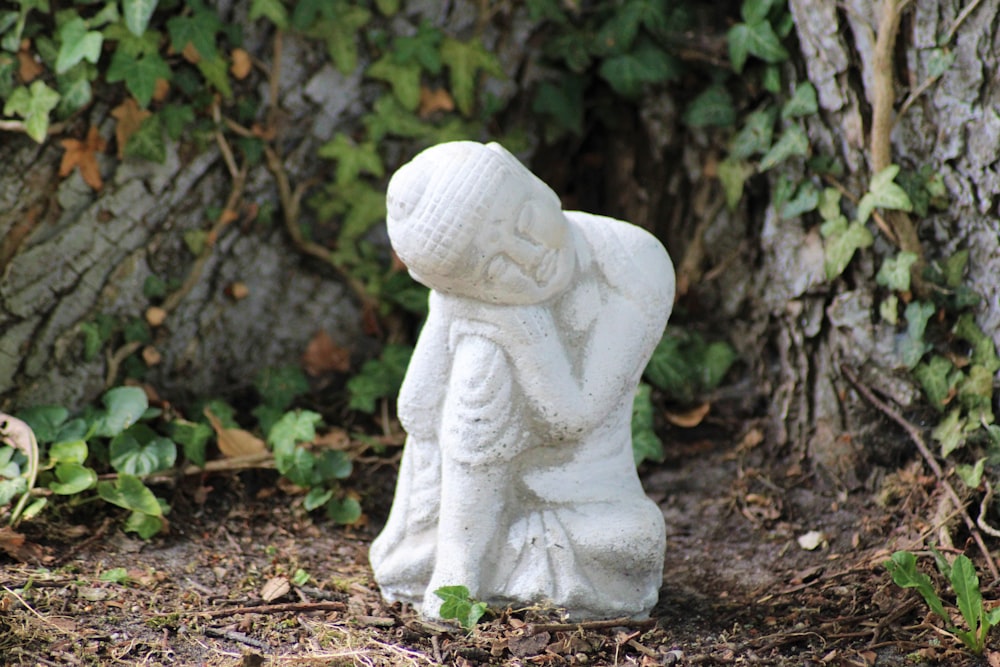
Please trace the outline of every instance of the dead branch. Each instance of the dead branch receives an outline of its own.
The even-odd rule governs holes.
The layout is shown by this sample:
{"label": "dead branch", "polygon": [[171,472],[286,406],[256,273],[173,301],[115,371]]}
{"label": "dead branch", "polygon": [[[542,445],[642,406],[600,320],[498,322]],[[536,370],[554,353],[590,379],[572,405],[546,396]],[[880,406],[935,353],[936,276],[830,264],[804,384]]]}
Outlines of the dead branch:
{"label": "dead branch", "polygon": [[525,634],[529,636],[544,632],[609,629],[618,627],[653,628],[657,623],[656,619],[650,619],[636,620],[629,617],[624,617],[615,619],[590,621],[575,623],[530,623],[525,626]]}
{"label": "dead branch", "polygon": [[919,429],[907,420],[897,411],[876,396],[873,391],[862,382],[852,369],[843,364],[839,367],[843,375],[865,399],[904,429],[914,444],[956,508],[961,511],[961,516],[973,539],[982,553],[994,582],[1000,581],[1000,573],[992,556],[983,539],[981,532],[966,510],[966,506],[948,481],[943,470],[927,446]]}
{"label": "dead branch", "polygon": [[252,614],[268,614],[292,612],[297,613],[319,611],[345,611],[347,607],[346,603],[334,601],[318,601],[314,602],[300,602],[232,607],[209,610],[191,610],[183,613],[213,618],[217,618],[247,613]]}

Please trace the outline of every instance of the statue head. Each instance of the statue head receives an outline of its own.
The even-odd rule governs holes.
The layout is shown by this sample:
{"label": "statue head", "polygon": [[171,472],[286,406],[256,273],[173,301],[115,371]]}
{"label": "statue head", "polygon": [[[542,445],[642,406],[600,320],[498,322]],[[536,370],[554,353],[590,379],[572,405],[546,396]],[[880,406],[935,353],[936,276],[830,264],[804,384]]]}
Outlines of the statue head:
{"label": "statue head", "polygon": [[571,231],[555,193],[500,145],[464,141],[441,144],[427,149],[397,171],[389,183],[387,198],[388,230],[393,247],[414,278],[437,291],[494,303],[518,305],[539,303],[560,294],[570,284],[576,265],[576,253]]}

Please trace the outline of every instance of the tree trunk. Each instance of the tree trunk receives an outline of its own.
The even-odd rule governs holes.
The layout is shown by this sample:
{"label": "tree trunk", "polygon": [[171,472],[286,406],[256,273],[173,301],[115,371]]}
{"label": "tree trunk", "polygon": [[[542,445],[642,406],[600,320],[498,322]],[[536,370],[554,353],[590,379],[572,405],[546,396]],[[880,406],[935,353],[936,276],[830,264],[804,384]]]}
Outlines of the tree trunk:
{"label": "tree trunk", "polygon": [[[184,241],[184,232],[211,228],[234,185],[218,146],[194,153],[189,143],[169,144],[165,165],[101,155],[99,161],[106,185],[97,193],[76,172],[62,180],[57,174],[61,152],[55,140],[39,147],[26,138],[8,134],[0,145],[0,161],[9,166],[0,178],[0,230],[5,240],[0,252],[0,396],[2,409],[43,403],[76,406],[93,399],[107,384],[122,381],[119,373],[109,377],[109,359],[122,345],[120,338],[107,342],[95,359],[84,361],[82,327],[100,314],[124,319],[141,317],[153,303],[142,290],[147,277],[157,276],[175,288],[190,276],[197,260]],[[250,168],[234,220],[225,225],[193,286],[154,334],[153,345],[163,360],[147,370],[150,383],[173,400],[191,396],[232,395],[247,387],[259,370],[269,365],[297,363],[311,335],[324,328],[338,344],[365,353],[359,306],[328,268],[302,259],[282,231],[280,206],[269,225],[253,220],[252,207],[278,204],[276,183],[264,164]],[[288,154],[283,163],[293,184],[322,173],[314,148],[330,137],[341,112],[356,93],[353,82],[323,64],[322,46],[285,38],[278,139],[273,143]],[[98,101],[85,119],[109,139],[115,130],[108,106]],[[230,290],[235,283],[246,285],[246,297]],[[261,52],[271,45],[256,37]]]}

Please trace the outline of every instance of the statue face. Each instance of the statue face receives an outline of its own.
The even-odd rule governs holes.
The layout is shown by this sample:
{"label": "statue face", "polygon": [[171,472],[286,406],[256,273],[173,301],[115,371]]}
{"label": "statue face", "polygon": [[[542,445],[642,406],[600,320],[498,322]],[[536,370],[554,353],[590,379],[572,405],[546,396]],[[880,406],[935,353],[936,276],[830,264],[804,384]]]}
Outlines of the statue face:
{"label": "statue face", "polygon": [[473,259],[471,274],[470,295],[481,300],[499,304],[522,305],[543,302],[563,292],[570,285],[576,266],[576,254],[571,230],[554,196],[537,196],[533,188],[516,201],[504,201],[502,209],[494,212],[500,214],[473,243],[468,252]]}

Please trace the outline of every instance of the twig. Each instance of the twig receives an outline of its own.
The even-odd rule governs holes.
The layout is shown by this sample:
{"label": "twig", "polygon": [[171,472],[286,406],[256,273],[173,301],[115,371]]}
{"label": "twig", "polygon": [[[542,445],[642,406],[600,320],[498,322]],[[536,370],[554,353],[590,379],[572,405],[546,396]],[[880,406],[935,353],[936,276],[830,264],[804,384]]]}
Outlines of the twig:
{"label": "twig", "polygon": [[843,375],[865,399],[904,429],[911,439],[949,497],[961,514],[963,520],[984,557],[994,582],[1000,581],[1000,574],[992,556],[983,539],[980,531],[966,510],[965,506],[952,486],[947,480],[941,467],[925,443],[919,430],[889,405],[877,397],[871,389],[861,382],[860,378],[845,363],[839,366]]}
{"label": "twig", "polygon": [[525,626],[525,634],[529,636],[544,632],[608,629],[618,627],[626,627],[647,628],[654,627],[657,623],[656,619],[637,620],[627,617],[614,619],[590,621],[574,623],[530,623]]}
{"label": "twig", "polygon": [[982,0],[974,0],[962,10],[946,34],[941,44],[949,44],[960,26],[979,5]]}
{"label": "twig", "polygon": [[[873,60],[872,113],[872,123],[870,139],[870,157],[872,174],[877,173],[891,165],[891,133],[894,122],[895,83],[893,68],[893,56],[902,13],[909,0],[882,0]],[[890,211],[885,215],[900,250],[916,253],[919,259],[917,265],[922,262],[923,254],[916,227],[908,215],[900,211]],[[913,274],[919,277],[919,271],[914,269]]]}
{"label": "twig", "polygon": [[[163,471],[140,477],[144,482],[152,484],[160,484],[174,482],[179,476],[192,476],[213,473],[245,470],[252,469],[267,469],[275,467],[273,452],[268,451],[260,453],[236,457],[219,459],[206,462],[204,468],[189,464],[182,469]],[[120,476],[117,472],[99,475],[99,480],[115,480]]]}
{"label": "twig", "polygon": [[61,627],[41,614],[29,605],[23,597],[7,586],[2,586],[3,590],[14,597],[32,614],[44,623],[51,626],[61,633],[71,636],[78,636],[76,632],[69,631]]}
{"label": "twig", "polygon": [[[231,607],[220,609],[201,611],[189,611],[185,613],[213,618],[217,618],[247,613],[252,614],[267,614],[293,612],[332,611],[345,611],[347,607],[345,603],[337,601],[317,601],[315,602],[299,602],[264,605]],[[172,614],[161,614],[165,616]]]}
{"label": "twig", "polygon": [[204,634],[212,637],[226,639],[249,646],[268,653],[272,652],[272,647],[263,641],[250,637],[243,633],[230,630],[224,630],[216,628],[207,627],[203,629]]}

